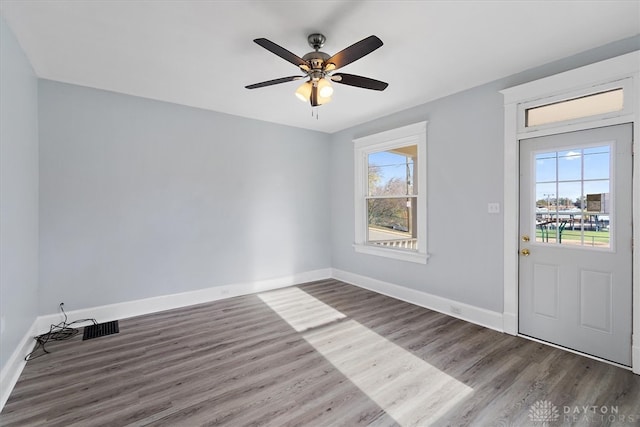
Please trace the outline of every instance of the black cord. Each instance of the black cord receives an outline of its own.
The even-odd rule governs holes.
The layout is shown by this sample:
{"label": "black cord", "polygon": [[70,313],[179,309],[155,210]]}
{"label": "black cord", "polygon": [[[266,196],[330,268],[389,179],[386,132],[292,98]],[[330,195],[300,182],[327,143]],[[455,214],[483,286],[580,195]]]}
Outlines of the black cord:
{"label": "black cord", "polygon": [[[69,339],[78,334],[79,330],[70,326],[79,323],[92,321],[94,325],[98,325],[96,319],[82,319],[67,323],[68,317],[63,308],[63,303],[60,303],[59,307],[64,316],[64,320],[56,325],[51,324],[48,332],[34,337],[36,341],[36,345],[32,352],[30,352],[23,360],[28,361],[49,353],[50,353],[46,348],[46,344],[50,341],[60,341]],[[42,354],[33,355],[41,349],[42,350]]]}

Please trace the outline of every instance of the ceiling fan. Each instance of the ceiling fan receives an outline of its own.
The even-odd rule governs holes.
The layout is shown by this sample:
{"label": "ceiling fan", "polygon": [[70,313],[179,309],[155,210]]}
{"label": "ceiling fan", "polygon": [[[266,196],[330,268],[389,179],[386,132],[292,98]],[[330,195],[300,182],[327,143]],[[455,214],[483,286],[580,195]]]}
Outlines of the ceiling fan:
{"label": "ceiling fan", "polygon": [[266,81],[246,86],[247,89],[254,89],[287,82],[304,79],[309,79],[297,89],[296,96],[303,101],[307,101],[314,107],[325,104],[330,101],[333,93],[332,82],[368,89],[381,91],[387,88],[388,83],[361,76],[343,73],[333,73],[334,71],[351,63],[367,55],[382,46],[383,42],[377,37],[372,35],[348,47],[332,56],[320,51],[326,40],[325,36],[317,32],[308,36],[307,41],[314,51],[305,54],[302,58],[265,38],[258,38],[253,41],[273,53],[299,67],[304,74],[303,76],[290,76]]}

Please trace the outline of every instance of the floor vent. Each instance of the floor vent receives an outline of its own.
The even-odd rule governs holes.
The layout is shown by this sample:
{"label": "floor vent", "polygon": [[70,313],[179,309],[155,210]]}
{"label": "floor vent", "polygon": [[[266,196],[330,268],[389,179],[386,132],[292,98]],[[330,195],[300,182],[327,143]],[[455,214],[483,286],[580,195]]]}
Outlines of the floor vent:
{"label": "floor vent", "polygon": [[88,326],[84,327],[83,340],[91,339],[118,333],[119,333],[119,327],[117,319],[116,321],[112,321]]}

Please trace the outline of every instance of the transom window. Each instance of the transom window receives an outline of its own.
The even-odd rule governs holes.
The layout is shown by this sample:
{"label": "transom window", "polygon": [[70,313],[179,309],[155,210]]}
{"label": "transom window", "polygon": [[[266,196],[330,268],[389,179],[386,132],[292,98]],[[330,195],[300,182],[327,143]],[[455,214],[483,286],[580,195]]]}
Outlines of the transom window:
{"label": "transom window", "polygon": [[426,121],[355,140],[356,218],[355,250],[359,252],[417,262],[425,263],[427,258],[426,245],[426,158]]}
{"label": "transom window", "polygon": [[580,123],[598,120],[607,120],[630,112],[633,101],[633,90],[632,79],[626,78],[597,85],[592,85],[563,94],[529,100],[518,105],[518,131],[525,133],[544,133],[550,129],[565,126],[579,126]]}
{"label": "transom window", "polygon": [[527,109],[525,119],[526,127],[536,126],[586,117],[594,116],[607,113],[621,111],[624,106],[624,93],[622,88],[611,90],[567,100]]}

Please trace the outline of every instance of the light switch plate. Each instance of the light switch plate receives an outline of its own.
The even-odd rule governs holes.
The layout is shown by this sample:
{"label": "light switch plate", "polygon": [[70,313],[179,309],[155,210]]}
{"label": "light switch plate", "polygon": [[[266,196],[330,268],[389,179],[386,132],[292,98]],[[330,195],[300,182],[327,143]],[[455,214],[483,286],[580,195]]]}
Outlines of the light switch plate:
{"label": "light switch plate", "polygon": [[487,210],[489,214],[499,214],[500,212],[500,204],[496,202],[490,202],[492,203],[488,203],[488,208]]}

